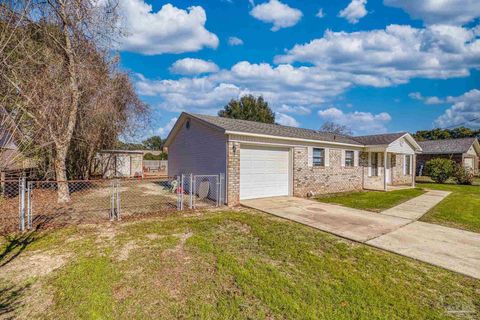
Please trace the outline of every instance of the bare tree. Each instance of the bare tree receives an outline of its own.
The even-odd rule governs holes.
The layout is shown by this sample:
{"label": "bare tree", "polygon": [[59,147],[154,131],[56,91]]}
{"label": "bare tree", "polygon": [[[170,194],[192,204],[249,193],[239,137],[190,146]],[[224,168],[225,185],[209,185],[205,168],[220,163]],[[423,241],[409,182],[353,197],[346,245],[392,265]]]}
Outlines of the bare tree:
{"label": "bare tree", "polygon": [[[0,71],[5,81],[0,84],[0,95],[5,97],[4,105],[10,115],[21,115],[21,120],[16,124],[23,128],[31,128],[25,140],[34,141],[46,167],[53,167],[56,180],[61,181],[58,185],[58,202],[69,202],[67,163],[68,156],[84,149],[89,150],[85,159],[92,159],[95,149],[109,139],[116,139],[120,131],[126,129],[130,113],[146,111],[146,106],[139,101],[127,76],[116,70],[116,58],[112,57],[110,52],[112,40],[118,34],[116,3],[109,1],[69,0],[47,0],[30,3],[26,3],[14,8],[5,8],[13,12],[14,19],[2,19],[3,28],[15,39],[4,42],[4,50],[0,51]],[[25,13],[20,17],[19,10]],[[88,147],[82,149],[82,143]],[[84,174],[89,169],[83,169]]]}
{"label": "bare tree", "polygon": [[319,130],[323,132],[345,135],[350,136],[353,134],[351,129],[345,125],[338,124],[334,122],[329,121],[325,122],[324,122]]}

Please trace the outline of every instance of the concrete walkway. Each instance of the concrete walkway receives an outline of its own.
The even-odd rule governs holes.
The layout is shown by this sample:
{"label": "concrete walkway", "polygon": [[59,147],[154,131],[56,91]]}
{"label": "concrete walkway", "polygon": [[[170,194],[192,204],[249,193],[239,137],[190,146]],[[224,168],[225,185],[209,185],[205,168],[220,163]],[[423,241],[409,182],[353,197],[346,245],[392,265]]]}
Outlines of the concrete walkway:
{"label": "concrete walkway", "polygon": [[279,197],[248,200],[242,201],[242,205],[266,212],[287,219],[301,223],[339,236],[403,255],[476,278],[480,280],[480,234],[452,228],[416,221],[422,215],[449,194],[441,191],[428,191],[427,193],[381,213],[374,213],[306,199],[291,197]]}
{"label": "concrete walkway", "polygon": [[424,194],[409,200],[396,206],[381,212],[381,214],[386,215],[399,217],[408,219],[413,220],[417,220],[451,193],[447,191],[429,190]]}

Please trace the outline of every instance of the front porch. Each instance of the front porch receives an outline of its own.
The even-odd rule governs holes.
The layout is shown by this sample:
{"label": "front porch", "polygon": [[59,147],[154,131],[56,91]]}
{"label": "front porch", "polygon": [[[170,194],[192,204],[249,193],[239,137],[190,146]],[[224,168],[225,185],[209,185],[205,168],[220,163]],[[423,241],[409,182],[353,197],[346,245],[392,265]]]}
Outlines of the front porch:
{"label": "front porch", "polygon": [[366,152],[363,161],[364,169],[364,176],[363,185],[364,189],[369,190],[393,191],[407,189],[415,187],[415,171],[414,171],[416,160],[415,153],[412,151],[407,153],[405,152],[391,152],[388,147],[382,149],[377,147],[375,148],[371,148]]}

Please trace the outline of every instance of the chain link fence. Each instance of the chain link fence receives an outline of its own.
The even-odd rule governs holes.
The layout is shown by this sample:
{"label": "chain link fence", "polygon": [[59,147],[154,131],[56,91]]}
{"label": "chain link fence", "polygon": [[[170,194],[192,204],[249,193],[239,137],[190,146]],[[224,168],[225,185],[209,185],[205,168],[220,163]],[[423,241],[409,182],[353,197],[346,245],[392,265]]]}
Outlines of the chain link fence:
{"label": "chain link fence", "polygon": [[177,210],[208,208],[220,206],[224,204],[224,175],[195,175],[191,174],[170,178],[157,178],[98,180],[60,181],[26,181],[26,179],[0,181],[0,232],[7,233],[17,230],[23,230],[47,226],[56,226],[74,223],[95,223],[101,221],[112,221]]}

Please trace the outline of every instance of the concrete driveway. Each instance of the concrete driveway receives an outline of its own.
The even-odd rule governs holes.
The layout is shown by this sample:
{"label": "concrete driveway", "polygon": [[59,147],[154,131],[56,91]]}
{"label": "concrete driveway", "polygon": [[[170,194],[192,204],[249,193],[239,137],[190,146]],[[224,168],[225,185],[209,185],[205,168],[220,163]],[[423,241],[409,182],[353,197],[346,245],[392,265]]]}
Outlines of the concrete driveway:
{"label": "concrete driveway", "polygon": [[430,206],[417,207],[411,202],[395,210],[389,209],[388,214],[376,213],[329,204],[301,198],[289,197],[278,197],[248,200],[242,201],[242,205],[249,207],[310,226],[349,239],[416,259],[476,278],[480,280],[480,234],[442,226],[416,221],[423,213],[446,196],[446,194],[427,194],[416,199],[420,204],[430,200]]}

